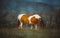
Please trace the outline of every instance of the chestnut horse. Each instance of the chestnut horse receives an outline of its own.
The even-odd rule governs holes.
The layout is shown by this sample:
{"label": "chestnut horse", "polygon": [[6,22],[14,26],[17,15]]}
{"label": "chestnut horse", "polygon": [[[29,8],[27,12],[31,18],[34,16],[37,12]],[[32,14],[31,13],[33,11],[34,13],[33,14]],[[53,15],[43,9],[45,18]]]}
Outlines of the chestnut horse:
{"label": "chestnut horse", "polygon": [[34,24],[35,30],[37,30],[37,24],[42,22],[42,20],[41,16],[40,16],[37,14],[19,14],[18,17],[19,29],[23,29],[22,28],[23,23],[30,24],[31,24],[31,30],[33,27]]}

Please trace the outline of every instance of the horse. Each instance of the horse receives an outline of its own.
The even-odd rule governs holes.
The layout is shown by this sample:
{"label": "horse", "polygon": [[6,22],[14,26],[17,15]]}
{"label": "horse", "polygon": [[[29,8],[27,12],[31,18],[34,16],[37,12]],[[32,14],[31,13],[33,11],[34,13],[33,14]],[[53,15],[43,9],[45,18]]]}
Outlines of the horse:
{"label": "horse", "polygon": [[[27,24],[31,24],[31,29],[32,29],[34,25],[36,31],[37,29],[37,25],[38,23],[42,23],[43,25],[42,20],[41,16],[40,16],[37,14],[19,14],[17,19],[18,21],[18,23],[19,27],[17,28],[22,29],[22,27],[23,23]],[[41,26],[42,26],[42,25],[41,24]]]}

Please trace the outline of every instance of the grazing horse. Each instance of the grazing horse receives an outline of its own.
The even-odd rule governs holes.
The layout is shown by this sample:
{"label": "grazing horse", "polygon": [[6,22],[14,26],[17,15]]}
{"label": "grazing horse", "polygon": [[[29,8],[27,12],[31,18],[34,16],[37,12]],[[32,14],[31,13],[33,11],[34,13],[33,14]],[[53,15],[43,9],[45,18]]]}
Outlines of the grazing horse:
{"label": "grazing horse", "polygon": [[23,23],[30,24],[31,24],[31,28],[32,30],[33,26],[35,26],[35,30],[37,30],[37,24],[41,22],[42,22],[42,20],[41,16],[40,16],[37,14],[19,14],[18,17],[19,29],[23,29],[22,28]]}

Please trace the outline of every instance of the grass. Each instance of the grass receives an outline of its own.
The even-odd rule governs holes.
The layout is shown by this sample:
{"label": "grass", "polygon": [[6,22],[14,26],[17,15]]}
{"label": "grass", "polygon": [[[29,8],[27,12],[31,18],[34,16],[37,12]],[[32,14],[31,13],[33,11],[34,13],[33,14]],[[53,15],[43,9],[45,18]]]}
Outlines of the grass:
{"label": "grass", "polygon": [[0,29],[0,38],[59,38],[60,35],[59,34],[60,31],[59,31],[52,29],[47,29],[43,30],[39,29],[41,30],[36,30],[32,29],[32,30],[25,28],[22,30],[15,28],[10,29],[6,28],[2,28],[4,29]]}

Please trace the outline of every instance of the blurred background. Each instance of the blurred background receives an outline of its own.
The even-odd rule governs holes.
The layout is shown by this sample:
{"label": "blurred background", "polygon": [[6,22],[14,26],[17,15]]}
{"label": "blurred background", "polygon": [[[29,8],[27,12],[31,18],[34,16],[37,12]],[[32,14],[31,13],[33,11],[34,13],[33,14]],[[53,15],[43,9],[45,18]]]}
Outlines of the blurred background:
{"label": "blurred background", "polygon": [[[59,38],[60,36],[60,0],[0,0],[0,34],[1,36],[0,37],[3,38]],[[45,26],[46,29],[44,31],[40,30],[38,32],[33,30],[34,31],[26,30],[28,31],[24,30],[20,31],[22,30],[12,29],[8,29],[9,28],[15,28],[19,25],[16,24],[18,24],[17,19],[18,14],[22,14],[21,13],[31,14],[35,14],[35,13],[39,14],[42,18],[44,22],[46,27]],[[6,29],[4,28],[8,28]]]}

